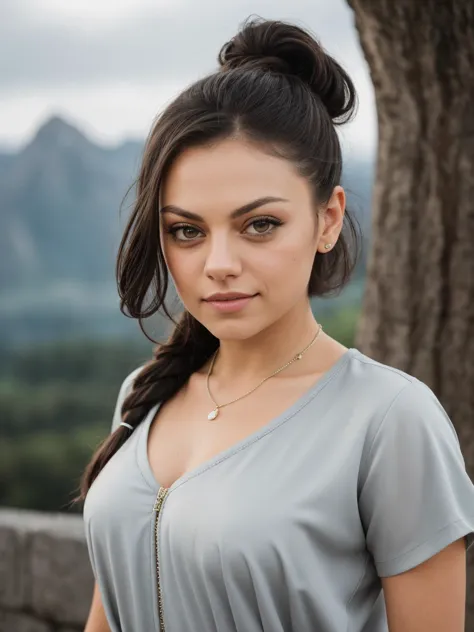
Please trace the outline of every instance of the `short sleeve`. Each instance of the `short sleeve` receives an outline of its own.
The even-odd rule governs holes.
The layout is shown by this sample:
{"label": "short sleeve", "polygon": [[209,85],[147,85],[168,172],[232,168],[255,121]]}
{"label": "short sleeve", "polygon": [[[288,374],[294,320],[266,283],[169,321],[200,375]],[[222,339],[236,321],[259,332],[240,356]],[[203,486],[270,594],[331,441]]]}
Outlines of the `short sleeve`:
{"label": "short sleeve", "polygon": [[474,544],[474,486],[467,473],[458,438],[454,427],[434,393],[423,383],[415,379],[404,386],[393,402],[373,437],[366,461],[361,467],[363,474],[359,497],[359,509],[366,537],[367,548],[371,552],[379,577],[385,577],[402,573],[422,563],[456,540],[466,536],[466,548]]}
{"label": "short sleeve", "polygon": [[143,366],[140,366],[129,374],[122,383],[120,387],[119,392],[115,406],[112,422],[111,432],[114,432],[118,427],[122,420],[121,413],[122,406],[125,399],[133,388],[133,382],[135,378],[139,373],[142,370]]}

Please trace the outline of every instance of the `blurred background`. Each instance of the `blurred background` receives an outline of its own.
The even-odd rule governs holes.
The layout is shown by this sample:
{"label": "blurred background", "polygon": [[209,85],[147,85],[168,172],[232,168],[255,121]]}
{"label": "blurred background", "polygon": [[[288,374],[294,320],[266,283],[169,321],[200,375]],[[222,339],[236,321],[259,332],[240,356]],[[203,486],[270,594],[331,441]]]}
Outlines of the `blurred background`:
{"label": "blurred background", "polygon": [[[363,293],[377,131],[373,88],[349,7],[344,0],[301,0],[294,4],[279,0],[240,0],[216,4],[210,0],[68,0],[0,0],[0,506],[67,512],[80,511],[69,506],[84,468],[98,442],[109,432],[119,385],[128,373],[150,357],[152,347],[135,322],[120,313],[114,273],[116,251],[133,199],[133,186],[145,139],[156,116],[170,100],[189,83],[217,68],[217,52],[249,15],[289,20],[312,30],[326,48],[348,70],[358,89],[360,106],[354,121],[339,131],[345,159],[343,182],[364,234],[365,248],[353,281],[339,297],[315,301],[313,306],[326,331],[348,346],[352,346]],[[165,319],[155,316],[146,326],[154,340],[162,340],[169,330]]]}

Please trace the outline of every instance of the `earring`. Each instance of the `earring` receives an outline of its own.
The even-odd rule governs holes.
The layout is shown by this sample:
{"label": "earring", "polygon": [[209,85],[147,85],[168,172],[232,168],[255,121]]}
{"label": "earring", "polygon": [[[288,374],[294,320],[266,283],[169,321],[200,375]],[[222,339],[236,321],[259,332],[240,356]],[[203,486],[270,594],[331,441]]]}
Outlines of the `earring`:
{"label": "earring", "polygon": [[328,243],[324,245],[324,247],[327,251],[328,250],[332,247],[332,244],[330,243]]}

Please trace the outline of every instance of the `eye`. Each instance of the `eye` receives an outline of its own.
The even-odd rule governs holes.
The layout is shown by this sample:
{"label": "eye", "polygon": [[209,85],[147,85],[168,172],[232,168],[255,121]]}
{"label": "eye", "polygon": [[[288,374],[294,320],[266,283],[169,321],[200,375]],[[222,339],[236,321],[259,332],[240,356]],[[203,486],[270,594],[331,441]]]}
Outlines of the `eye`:
{"label": "eye", "polygon": [[[266,236],[274,232],[275,228],[281,225],[282,222],[272,217],[262,217],[254,220],[248,225],[246,230],[248,235],[255,236]],[[252,228],[254,230],[249,231],[248,228]]]}
{"label": "eye", "polygon": [[190,241],[196,239],[202,231],[191,225],[183,224],[176,224],[167,229],[167,232],[177,241]]}

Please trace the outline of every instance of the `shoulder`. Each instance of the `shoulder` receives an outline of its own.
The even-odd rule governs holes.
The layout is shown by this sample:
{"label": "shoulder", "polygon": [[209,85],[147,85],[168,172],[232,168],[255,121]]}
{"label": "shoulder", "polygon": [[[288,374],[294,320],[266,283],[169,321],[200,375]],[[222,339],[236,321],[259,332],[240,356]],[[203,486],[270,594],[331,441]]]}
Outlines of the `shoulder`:
{"label": "shoulder", "polygon": [[428,435],[442,437],[459,445],[459,440],[453,424],[437,396],[428,385],[410,374],[372,359],[356,350],[351,359],[349,370],[355,392],[359,392],[359,398],[362,404],[367,400],[366,406],[370,413],[371,420],[366,438],[370,447],[384,435],[394,438],[403,436],[406,441],[419,439]]}
{"label": "shoulder", "polygon": [[400,370],[372,359],[356,349],[350,349],[345,363],[336,383],[341,395],[341,402],[348,406],[356,413],[359,420],[363,420],[371,426],[375,425],[382,418],[401,392],[418,382],[416,378]]}
{"label": "shoulder", "polygon": [[119,394],[125,397],[130,393],[133,388],[134,381],[137,376],[141,372],[145,365],[141,365],[136,368],[127,375],[124,379],[121,385]]}
{"label": "shoulder", "polygon": [[352,349],[350,356],[350,365],[352,377],[359,382],[369,382],[385,389],[392,391],[398,391],[410,384],[414,382],[420,382],[415,377],[401,370],[373,359],[356,349]]}
{"label": "shoulder", "polygon": [[406,404],[417,407],[419,405],[424,406],[429,403],[440,407],[437,397],[429,386],[414,376],[401,370],[377,361],[354,349],[351,355],[346,376],[347,385],[368,397],[377,407],[386,412],[391,408]]}
{"label": "shoulder", "polygon": [[123,403],[126,398],[130,393],[133,389],[134,381],[145,365],[141,365],[132,371],[125,377],[120,386],[118,395],[113,416],[112,425],[112,432],[117,428],[121,421],[121,411]]}

